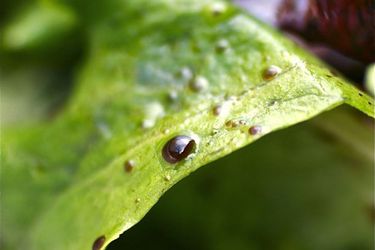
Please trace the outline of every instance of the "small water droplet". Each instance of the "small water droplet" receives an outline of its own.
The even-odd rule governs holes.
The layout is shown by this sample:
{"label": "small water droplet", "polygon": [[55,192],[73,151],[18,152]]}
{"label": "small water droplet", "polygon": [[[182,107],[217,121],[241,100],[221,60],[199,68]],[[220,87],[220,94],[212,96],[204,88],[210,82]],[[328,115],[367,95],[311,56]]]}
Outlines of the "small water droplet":
{"label": "small water droplet", "polygon": [[168,95],[168,99],[173,102],[177,100],[178,99],[178,95],[177,91],[173,90],[171,91],[169,91]]}
{"label": "small water droplet", "polygon": [[189,85],[192,90],[196,92],[200,92],[208,88],[209,83],[207,79],[205,77],[201,76],[198,76],[191,80]]}
{"label": "small water droplet", "polygon": [[224,115],[224,116],[228,114],[229,112],[229,108],[228,103],[224,102],[224,103],[216,105],[213,109],[213,114],[217,116]]}
{"label": "small water droplet", "polygon": [[155,120],[147,119],[146,119],[142,121],[142,128],[146,129],[151,128],[155,125]]}
{"label": "small water droplet", "polygon": [[135,202],[138,203],[142,200],[140,198],[136,198]]}
{"label": "small water droplet", "polygon": [[106,139],[108,139],[112,137],[112,135],[111,131],[106,123],[98,121],[96,124],[98,129],[102,136]]}
{"label": "small water droplet", "polygon": [[282,71],[281,68],[280,68],[276,66],[272,65],[270,66],[266,69],[264,70],[263,75],[263,79],[267,80],[271,80],[272,79]]}
{"label": "small water droplet", "polygon": [[220,132],[219,131],[218,129],[213,129],[212,133],[210,134],[215,135],[216,135]]}
{"label": "small water droplet", "polygon": [[146,128],[150,128],[154,126],[156,122],[156,120],[164,116],[165,115],[164,108],[161,104],[157,102],[154,102],[147,105],[146,106],[144,110],[145,115],[145,119],[142,122],[142,127],[148,129]]}
{"label": "small water droplet", "polygon": [[133,170],[136,164],[135,163],[133,160],[129,160],[125,162],[124,167],[125,171],[129,173]]}
{"label": "small water droplet", "polygon": [[227,7],[225,3],[223,2],[216,2],[211,5],[211,11],[212,15],[216,17],[216,16],[220,16],[221,15],[226,11]]}
{"label": "small water droplet", "polygon": [[260,133],[261,133],[262,129],[262,127],[258,125],[253,125],[255,126],[251,126],[248,131],[250,135],[256,135]]}
{"label": "small water droplet", "polygon": [[176,136],[168,141],[165,145],[162,150],[162,155],[164,159],[168,162],[173,164],[178,162],[186,158],[191,154],[194,149],[196,145],[196,141],[192,138],[190,136],[182,135],[178,135],[180,136]]}
{"label": "small water droplet", "polygon": [[106,239],[104,235],[103,235],[99,237],[94,241],[94,242],[92,246],[92,250],[100,250],[103,246],[105,242],[105,238]]}
{"label": "small water droplet", "polygon": [[180,76],[185,79],[188,80],[189,80],[193,77],[193,73],[191,69],[188,67],[183,67],[180,71]]}
{"label": "small water droplet", "polygon": [[233,128],[238,126],[239,125],[237,121],[230,120],[228,121],[224,124],[228,127],[229,127]]}
{"label": "small water droplet", "polygon": [[227,127],[234,128],[241,126],[246,125],[246,121],[244,120],[228,120],[225,124]]}
{"label": "small water droplet", "polygon": [[221,39],[217,42],[216,47],[216,51],[220,53],[224,52],[225,51],[229,48],[229,42],[225,39]]}
{"label": "small water droplet", "polygon": [[271,100],[269,101],[268,101],[267,105],[270,107],[275,105],[277,102],[277,100]]}
{"label": "small water droplet", "polygon": [[166,175],[164,178],[165,181],[170,181],[171,180],[171,176],[170,175]]}

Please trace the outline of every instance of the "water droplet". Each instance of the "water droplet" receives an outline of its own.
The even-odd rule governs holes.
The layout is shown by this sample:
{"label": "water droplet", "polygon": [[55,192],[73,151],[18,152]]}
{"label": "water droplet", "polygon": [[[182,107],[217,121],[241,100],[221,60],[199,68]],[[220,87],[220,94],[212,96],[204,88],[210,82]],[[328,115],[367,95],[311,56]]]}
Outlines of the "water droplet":
{"label": "water droplet", "polygon": [[246,125],[246,121],[244,120],[228,120],[225,124],[227,127],[234,128],[241,126]]}
{"label": "water droplet", "polygon": [[248,131],[250,135],[256,135],[260,133],[261,133],[262,129],[262,127],[258,125],[254,125],[256,126],[251,126]]}
{"label": "water droplet", "polygon": [[164,116],[165,114],[163,106],[159,103],[158,102],[154,102],[147,105],[146,106],[144,111],[145,115],[145,119],[142,122],[142,127],[145,128],[150,128],[154,126],[156,122],[156,120]]}
{"label": "water droplet", "polygon": [[135,166],[135,162],[133,160],[129,160],[125,162],[124,167],[125,171],[129,173],[133,170]]}
{"label": "water droplet", "polygon": [[164,178],[165,181],[170,181],[171,180],[171,176],[170,175],[166,175]]}
{"label": "water droplet", "polygon": [[184,135],[180,135],[173,138],[168,141],[165,145],[162,150],[162,155],[164,159],[168,162],[173,164],[178,162],[184,159],[190,155],[194,149],[196,142],[194,139],[188,136]]}
{"label": "water droplet", "polygon": [[142,200],[140,198],[136,198],[135,202],[138,203]]}
{"label": "water droplet", "polygon": [[96,124],[98,129],[102,136],[106,139],[108,139],[112,137],[112,133],[107,124],[103,122],[98,121]]}
{"label": "water droplet", "polygon": [[215,2],[217,3],[213,3],[211,7],[211,12],[213,16],[219,16],[225,12],[227,8],[226,4],[223,2]]}
{"label": "water droplet", "polygon": [[193,74],[192,70],[188,67],[183,67],[180,71],[180,73],[181,77],[187,80],[190,80],[193,76]]}
{"label": "water droplet", "polygon": [[220,104],[216,105],[213,109],[213,114],[217,116],[223,115],[227,115],[229,112],[229,107],[228,103],[225,102],[225,103]]}
{"label": "water droplet", "polygon": [[238,121],[239,125],[245,125],[248,123],[244,120],[240,120]]}
{"label": "water droplet", "polygon": [[168,96],[168,98],[169,100],[174,102],[175,101],[178,99],[178,95],[177,91],[173,90],[171,91],[169,91]]}
{"label": "water droplet", "polygon": [[189,85],[192,90],[196,92],[200,92],[208,88],[209,83],[207,79],[206,78],[201,76],[198,76],[191,80]]}
{"label": "water droplet", "polygon": [[272,79],[282,71],[281,68],[280,68],[276,66],[272,65],[270,66],[266,69],[264,70],[263,75],[263,79],[267,80],[271,80]]}
{"label": "water droplet", "polygon": [[103,235],[99,237],[94,241],[94,242],[92,246],[92,250],[100,250],[103,246],[105,242],[105,238],[106,239],[104,235]]}
{"label": "water droplet", "polygon": [[146,129],[148,128],[152,128],[155,124],[155,120],[146,119],[142,121],[142,128]]}
{"label": "water droplet", "polygon": [[216,47],[216,51],[221,53],[225,51],[229,48],[229,43],[226,39],[222,39],[218,41]]}
{"label": "water droplet", "polygon": [[213,129],[212,133],[210,134],[215,135],[216,135],[220,132],[219,129]]}
{"label": "water droplet", "polygon": [[224,124],[228,127],[229,127],[233,128],[238,126],[239,124],[238,125],[237,121],[230,120],[228,121]]}
{"label": "water droplet", "polygon": [[268,101],[267,105],[270,107],[275,105],[277,102],[277,100],[273,100],[275,99]]}

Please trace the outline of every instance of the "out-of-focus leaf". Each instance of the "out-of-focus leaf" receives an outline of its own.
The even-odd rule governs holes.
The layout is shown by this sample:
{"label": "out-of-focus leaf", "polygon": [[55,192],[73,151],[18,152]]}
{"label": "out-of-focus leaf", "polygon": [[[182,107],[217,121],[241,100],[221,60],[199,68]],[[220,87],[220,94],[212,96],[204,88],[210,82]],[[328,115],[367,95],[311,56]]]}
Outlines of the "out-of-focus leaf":
{"label": "out-of-focus leaf", "polygon": [[67,8],[52,1],[38,1],[34,4],[20,9],[18,14],[5,26],[3,35],[1,38],[2,47],[7,50],[15,51],[26,50],[34,50],[43,51],[57,43],[61,43],[74,28],[78,24],[73,12]]}
{"label": "out-of-focus leaf", "polygon": [[[128,0],[103,2],[103,12],[110,16],[105,18],[101,15],[86,28],[90,38],[90,50],[83,68],[77,80],[79,85],[64,112],[54,122],[22,129],[8,130],[2,138],[2,172],[3,240],[8,249],[90,249],[98,237],[105,236],[103,247],[141,219],[167,189],[198,168],[230,153],[273,131],[298,123],[346,102],[369,115],[374,116],[373,100],[338,77],[332,75],[327,68],[277,33],[226,3],[207,1],[150,1]],[[197,145],[192,156],[174,165],[167,163],[161,155],[162,146],[174,136],[184,134],[195,138]],[[271,79],[264,79],[263,74],[272,64],[282,70]],[[134,169],[130,172],[124,171],[124,163],[130,160],[134,161]],[[262,129],[255,135],[248,134],[248,130],[252,125]],[[88,7],[82,18],[94,15]]]}

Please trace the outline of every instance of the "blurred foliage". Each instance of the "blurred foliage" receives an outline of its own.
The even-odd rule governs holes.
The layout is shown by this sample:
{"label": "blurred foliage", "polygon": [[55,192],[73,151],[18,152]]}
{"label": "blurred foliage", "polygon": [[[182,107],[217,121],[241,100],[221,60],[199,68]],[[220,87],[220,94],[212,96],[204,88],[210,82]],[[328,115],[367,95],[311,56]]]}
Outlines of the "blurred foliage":
{"label": "blurred foliage", "polygon": [[[345,102],[374,117],[373,100],[339,77],[333,75],[327,67],[268,27],[260,23],[228,3],[215,1],[130,0],[126,1],[67,1],[28,1],[18,5],[5,2],[10,14],[1,20],[2,35],[0,55],[2,146],[1,160],[2,218],[1,242],[4,249],[90,249],[95,239],[102,235],[106,237],[104,246],[141,219],[167,189],[198,168],[230,153],[273,131],[298,123]],[[340,111],[313,123],[270,136],[258,143],[211,164],[215,169],[206,171],[166,197],[169,203],[159,206],[150,217],[151,228],[164,235],[164,222],[170,220],[166,227],[174,230],[173,235],[160,245],[187,249],[265,249],[371,249],[371,227],[365,215],[366,209],[371,210],[372,132],[369,125],[356,121],[357,114]],[[198,143],[193,156],[176,165],[167,164],[160,155],[161,146],[173,136],[181,133],[194,136]],[[142,223],[139,230],[129,230],[130,241],[123,244],[137,244],[137,239],[158,238]],[[263,72],[271,65],[277,65],[282,71],[271,80],[263,80]],[[318,134],[316,127],[337,139],[339,143],[331,144]],[[251,136],[246,131],[254,124],[263,127],[260,135]],[[131,173],[124,172],[124,163],[133,159],[137,165]],[[354,158],[350,161],[340,149],[340,145],[351,149]],[[208,86],[195,84],[199,77],[204,78]],[[219,107],[225,111],[216,115],[212,111]],[[241,124],[229,128],[228,121]],[[186,243],[185,235],[190,235],[193,240]],[[177,203],[180,213],[173,213]],[[114,242],[110,249],[122,244]],[[76,84],[72,89],[73,76]]]}

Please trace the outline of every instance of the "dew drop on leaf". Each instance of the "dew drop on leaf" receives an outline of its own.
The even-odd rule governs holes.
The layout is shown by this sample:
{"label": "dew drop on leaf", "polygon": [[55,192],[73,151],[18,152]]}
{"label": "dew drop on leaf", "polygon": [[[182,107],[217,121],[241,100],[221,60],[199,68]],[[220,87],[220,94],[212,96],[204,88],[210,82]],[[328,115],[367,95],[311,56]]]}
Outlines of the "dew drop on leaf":
{"label": "dew drop on leaf", "polygon": [[280,68],[276,66],[272,65],[270,66],[266,69],[264,70],[263,75],[263,79],[266,80],[270,80],[274,78],[274,77],[280,73],[281,73],[281,68]]}
{"label": "dew drop on leaf", "polygon": [[156,120],[164,116],[165,114],[164,108],[160,103],[156,102],[149,103],[151,104],[146,105],[144,110],[145,118],[142,122],[142,128],[150,128],[154,126],[156,122]]}
{"label": "dew drop on leaf", "polygon": [[173,102],[177,100],[178,99],[178,95],[177,91],[173,90],[169,92],[168,95],[168,99]]}
{"label": "dew drop on leaf", "polygon": [[94,242],[92,246],[92,250],[100,250],[104,244],[105,243],[105,239],[106,239],[104,235],[103,235],[99,237],[94,241]]}
{"label": "dew drop on leaf", "polygon": [[184,79],[189,80],[193,77],[193,73],[191,69],[188,67],[183,67],[180,71],[180,76]]}
{"label": "dew drop on leaf", "polygon": [[154,126],[155,122],[155,121],[150,119],[146,119],[142,121],[142,128],[146,129],[151,128]]}
{"label": "dew drop on leaf", "polygon": [[224,52],[225,51],[229,48],[229,42],[227,40],[223,39],[222,39],[218,41],[216,45],[216,51],[220,53]]}
{"label": "dew drop on leaf", "polygon": [[217,3],[213,3],[211,7],[211,12],[213,16],[219,16],[225,12],[227,8],[226,4],[222,2],[215,2]]}
{"label": "dew drop on leaf", "polygon": [[250,135],[257,135],[257,134],[261,133],[262,130],[261,126],[257,125],[253,126],[251,126],[248,131]]}
{"label": "dew drop on leaf", "polygon": [[226,115],[229,113],[229,106],[227,102],[224,102],[224,103],[216,105],[213,109],[213,113],[215,116]]}
{"label": "dew drop on leaf", "polygon": [[133,170],[135,166],[135,162],[133,160],[129,160],[125,162],[124,167],[125,171],[129,173]]}
{"label": "dew drop on leaf", "polygon": [[198,76],[191,80],[189,85],[192,90],[196,92],[200,92],[208,88],[209,83],[207,79],[205,77],[201,76]]}
{"label": "dew drop on leaf", "polygon": [[195,140],[192,138],[188,136],[184,135],[179,135],[169,140],[165,145],[162,150],[162,155],[164,159],[165,160],[169,163],[173,164],[178,162],[184,159],[189,156],[192,152],[196,144]]}

